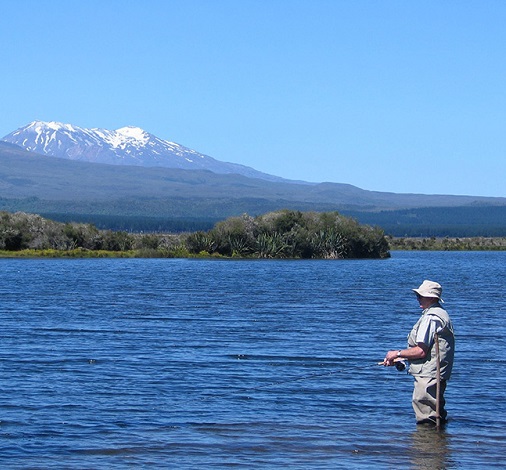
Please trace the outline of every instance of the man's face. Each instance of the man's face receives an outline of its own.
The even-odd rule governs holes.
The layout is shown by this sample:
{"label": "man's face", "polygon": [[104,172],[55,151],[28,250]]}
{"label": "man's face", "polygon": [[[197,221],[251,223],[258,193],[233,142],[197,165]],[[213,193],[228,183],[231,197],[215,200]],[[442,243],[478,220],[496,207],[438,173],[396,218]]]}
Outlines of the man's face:
{"label": "man's face", "polygon": [[417,299],[419,303],[420,307],[420,308],[425,309],[437,302],[437,299],[432,297],[424,297],[417,294]]}

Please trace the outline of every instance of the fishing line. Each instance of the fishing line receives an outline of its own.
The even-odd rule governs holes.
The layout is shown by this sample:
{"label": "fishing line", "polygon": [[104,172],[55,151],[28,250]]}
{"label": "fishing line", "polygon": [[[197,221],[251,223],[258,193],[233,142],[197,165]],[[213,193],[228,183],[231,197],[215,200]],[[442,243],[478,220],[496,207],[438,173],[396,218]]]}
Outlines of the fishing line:
{"label": "fishing line", "polygon": [[318,378],[325,377],[347,372],[351,369],[354,370],[361,370],[368,367],[377,367],[377,363],[371,363],[361,366],[346,366],[346,369],[336,369],[324,372],[307,374],[293,377],[290,378],[268,383],[253,387],[247,387],[231,391],[209,395],[201,399],[205,399],[218,398],[235,394],[240,394],[252,392],[263,389],[271,388],[289,383],[303,381]]}

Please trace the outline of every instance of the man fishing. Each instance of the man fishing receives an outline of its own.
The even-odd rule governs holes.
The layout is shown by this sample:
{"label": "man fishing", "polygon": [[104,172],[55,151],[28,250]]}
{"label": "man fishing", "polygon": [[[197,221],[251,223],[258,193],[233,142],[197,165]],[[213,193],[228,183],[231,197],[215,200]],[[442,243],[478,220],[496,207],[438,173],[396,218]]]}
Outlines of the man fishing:
{"label": "man fishing", "polygon": [[449,315],[440,305],[445,302],[441,299],[442,289],[441,284],[426,279],[418,289],[413,289],[417,296],[418,301],[423,311],[421,316],[408,336],[408,349],[388,351],[383,362],[384,366],[391,366],[404,359],[410,363],[409,372],[414,377],[414,387],[412,403],[418,424],[431,423],[438,426],[446,421],[447,412],[444,408],[445,403],[444,396],[447,381],[450,377],[453,364],[455,343],[453,327]]}

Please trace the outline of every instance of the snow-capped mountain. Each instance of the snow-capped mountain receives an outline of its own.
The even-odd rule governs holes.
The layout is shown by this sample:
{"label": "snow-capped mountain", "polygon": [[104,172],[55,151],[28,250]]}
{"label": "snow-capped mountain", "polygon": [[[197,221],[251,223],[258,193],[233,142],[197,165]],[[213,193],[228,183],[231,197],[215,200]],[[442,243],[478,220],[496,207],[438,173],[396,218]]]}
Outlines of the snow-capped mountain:
{"label": "snow-capped mountain", "polygon": [[208,170],[215,173],[228,174],[239,174],[250,177],[273,181],[287,181],[282,178],[266,174],[249,167],[238,164],[223,162],[173,142],[163,140],[137,127],[130,126],[121,128],[113,131],[99,128],[87,129],[65,123],[35,121],[5,136],[2,140],[15,144],[27,150],[44,155],[73,160],[119,165],[131,165],[149,167],[161,167],[200,170]]}

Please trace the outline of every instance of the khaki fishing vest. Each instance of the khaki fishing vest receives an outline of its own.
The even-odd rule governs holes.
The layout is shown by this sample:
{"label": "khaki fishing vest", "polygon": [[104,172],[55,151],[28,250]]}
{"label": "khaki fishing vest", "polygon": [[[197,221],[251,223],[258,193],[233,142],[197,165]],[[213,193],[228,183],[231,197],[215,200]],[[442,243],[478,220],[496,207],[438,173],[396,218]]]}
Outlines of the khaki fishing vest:
{"label": "khaki fishing vest", "polygon": [[[416,336],[420,323],[425,316],[432,316],[441,321],[443,325],[442,329],[437,332],[439,340],[440,367],[441,379],[446,380],[450,379],[451,371],[453,366],[455,342],[454,333],[451,321],[446,311],[437,304],[425,310],[420,318],[408,336],[408,346],[412,347],[417,345],[416,340]],[[437,366],[436,349],[435,343],[433,343],[425,358],[411,361],[409,371],[410,375],[422,377],[436,377]]]}

